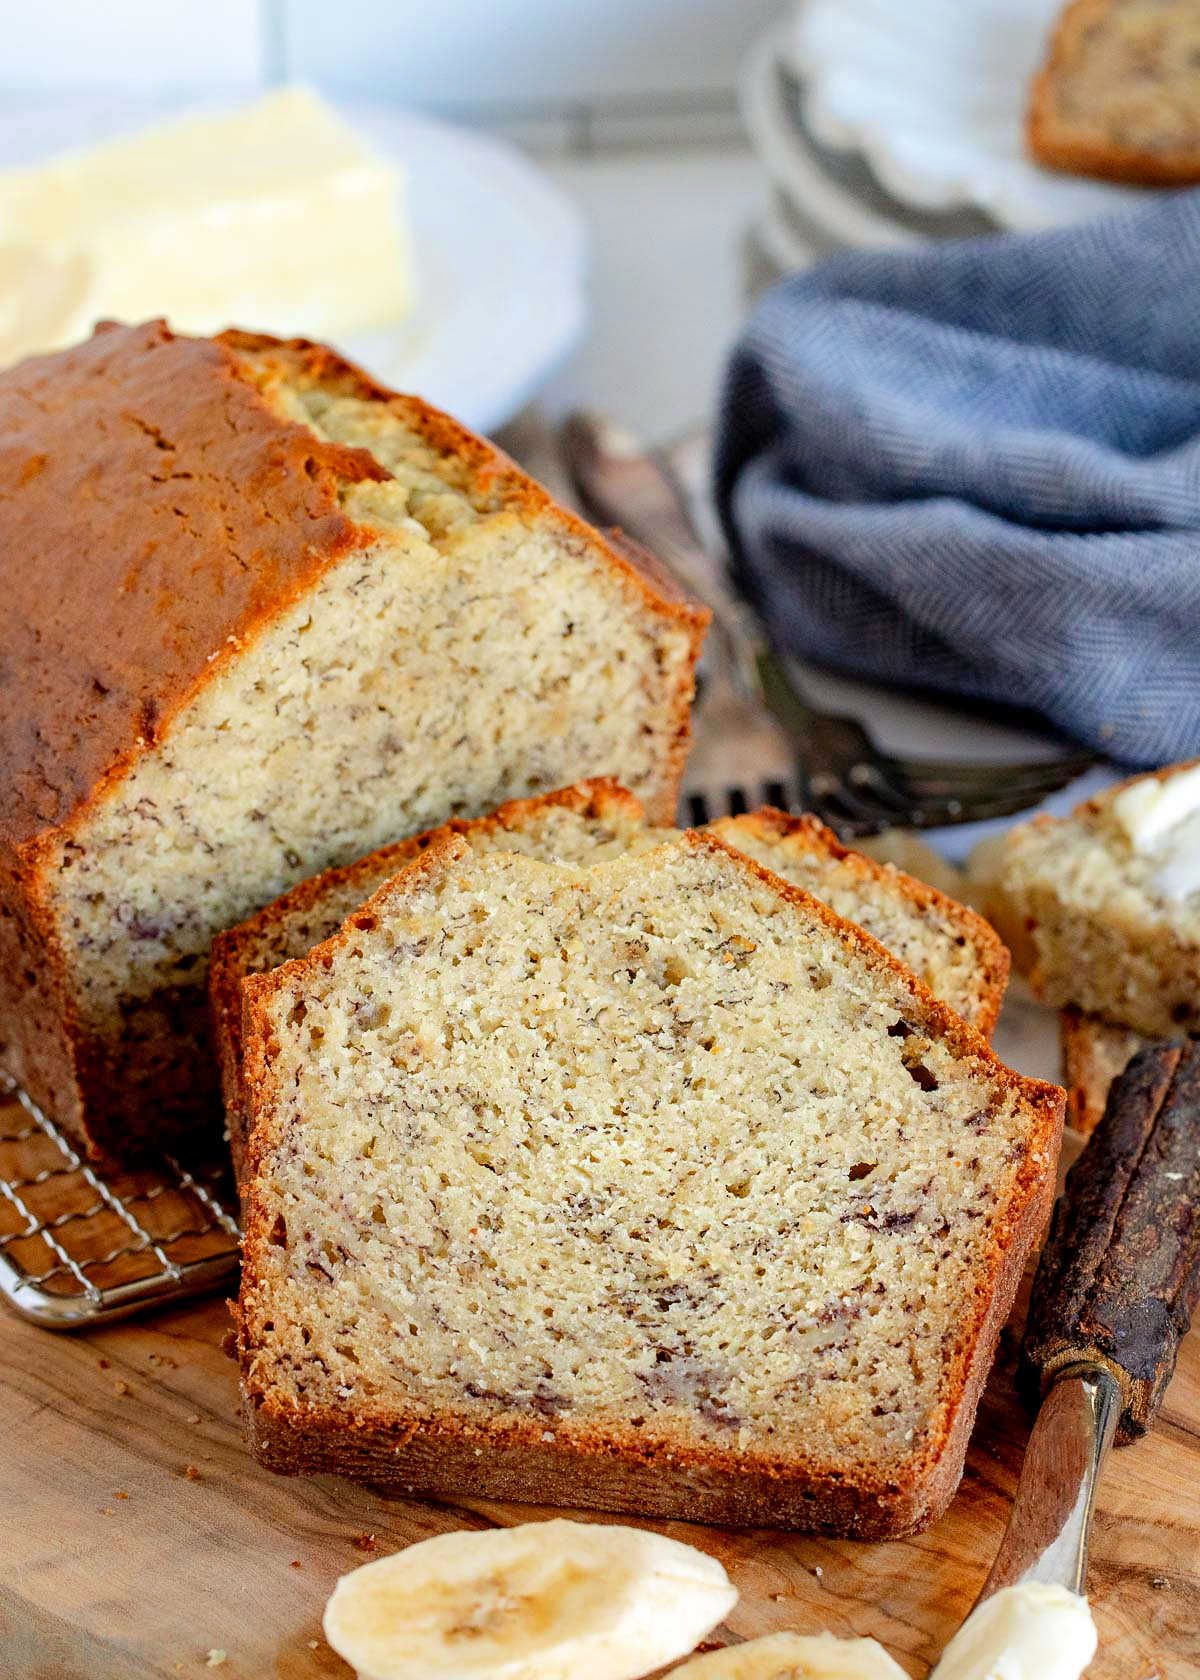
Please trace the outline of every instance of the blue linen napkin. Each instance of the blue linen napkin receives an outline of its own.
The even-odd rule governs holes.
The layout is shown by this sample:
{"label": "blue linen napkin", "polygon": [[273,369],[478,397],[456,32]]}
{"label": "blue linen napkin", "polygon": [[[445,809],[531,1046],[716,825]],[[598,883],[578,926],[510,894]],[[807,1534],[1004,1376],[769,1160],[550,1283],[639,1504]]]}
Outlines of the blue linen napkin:
{"label": "blue linen napkin", "polygon": [[782,648],[860,675],[1034,708],[1070,735],[1135,766],[1200,754],[1200,190],[1156,198],[1148,208],[1037,236],[1000,235],[905,251],[841,254],[782,282],[759,301],[726,369],[718,432],[715,491],[737,574]]}

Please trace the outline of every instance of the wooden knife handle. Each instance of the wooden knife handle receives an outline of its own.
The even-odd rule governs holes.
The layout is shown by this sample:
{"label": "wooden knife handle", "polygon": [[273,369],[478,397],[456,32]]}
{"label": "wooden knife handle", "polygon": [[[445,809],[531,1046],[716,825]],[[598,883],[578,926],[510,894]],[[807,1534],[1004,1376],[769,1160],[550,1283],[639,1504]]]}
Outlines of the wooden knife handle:
{"label": "wooden knife handle", "polygon": [[1126,1444],[1148,1429],[1174,1369],[1179,1345],[1200,1297],[1200,1043],[1157,1043],[1138,1054],[1113,1084],[1103,1118],[1067,1178],[1036,1273],[1021,1357],[1020,1386],[1034,1405],[1057,1374],[1074,1364],[1098,1364],[1108,1367],[1120,1385],[1123,1405],[1116,1440]]}

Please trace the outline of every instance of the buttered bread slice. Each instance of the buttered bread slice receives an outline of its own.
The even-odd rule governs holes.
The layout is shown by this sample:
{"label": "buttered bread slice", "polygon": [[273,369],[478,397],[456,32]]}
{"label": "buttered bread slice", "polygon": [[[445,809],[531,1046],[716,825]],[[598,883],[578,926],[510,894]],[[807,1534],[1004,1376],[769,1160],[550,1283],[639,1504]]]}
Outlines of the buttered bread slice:
{"label": "buttered bread slice", "polygon": [[881,1537],[911,1531],[938,1514],[956,1487],[979,1390],[1051,1193],[1064,1094],[1005,1070],[978,1036],[869,936],[710,835],[687,834],[588,868],[472,849],[463,836],[445,834],[306,957],[246,981],[246,1080],[252,1119],[239,1344],[246,1415],[255,1452],[279,1471],[337,1471],[400,1487]]}
{"label": "buttered bread slice", "polygon": [[1125,782],[1080,805],[1068,818],[1037,817],[1008,834],[989,887],[995,914],[1038,995],[1049,1005],[1075,1008],[1151,1038],[1200,1030],[1200,761],[1174,766]]}
{"label": "buttered bread slice", "polygon": [[[355,862],[304,881],[250,918],[214,939],[210,963],[210,1003],[235,1172],[239,1174],[247,1123],[242,1091],[242,980],[302,955],[335,932],[349,913],[423,852],[440,831],[463,835],[475,850],[521,851],[542,858],[589,863],[660,843],[675,831],[649,825],[640,801],[611,779],[592,779],[548,795],[508,802],[489,817],[453,823],[383,848]],[[900,871],[847,849],[817,819],[768,809],[715,821],[710,830],[790,883],[805,888],[880,940],[945,1002],[986,1035],[993,1029],[1008,977],[1008,951],[983,917]]]}

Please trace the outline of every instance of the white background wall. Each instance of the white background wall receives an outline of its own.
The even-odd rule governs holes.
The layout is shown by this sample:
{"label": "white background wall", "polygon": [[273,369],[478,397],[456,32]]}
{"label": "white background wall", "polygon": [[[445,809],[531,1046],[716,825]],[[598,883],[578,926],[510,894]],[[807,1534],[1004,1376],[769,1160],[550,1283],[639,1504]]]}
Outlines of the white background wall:
{"label": "white background wall", "polygon": [[395,100],[480,121],[589,124],[611,122],[632,140],[641,121],[658,126],[693,117],[714,122],[732,110],[735,69],[752,36],[779,10],[779,0],[434,0],[171,0],[49,0],[39,7],[3,0],[0,95],[115,88],[160,92],[237,88],[292,78],[308,80],[336,93]]}

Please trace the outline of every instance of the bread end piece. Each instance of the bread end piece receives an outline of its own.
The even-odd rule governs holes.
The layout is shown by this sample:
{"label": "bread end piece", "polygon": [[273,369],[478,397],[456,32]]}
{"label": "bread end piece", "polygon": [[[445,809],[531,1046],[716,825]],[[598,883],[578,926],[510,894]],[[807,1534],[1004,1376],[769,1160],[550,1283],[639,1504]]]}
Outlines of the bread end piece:
{"label": "bread end piece", "polygon": [[[1056,171],[1134,185],[1181,186],[1200,181],[1200,83],[1191,64],[1187,38],[1197,35],[1194,7],[1178,0],[1151,8],[1158,16],[1138,18],[1125,0],[1072,0],[1059,15],[1042,65],[1031,84],[1025,126],[1027,149],[1036,162]],[[1184,131],[1178,131],[1178,108],[1190,102],[1194,110]],[[1157,104],[1145,78],[1156,73],[1162,84]]]}

